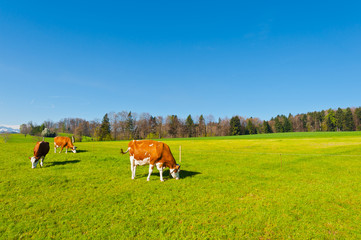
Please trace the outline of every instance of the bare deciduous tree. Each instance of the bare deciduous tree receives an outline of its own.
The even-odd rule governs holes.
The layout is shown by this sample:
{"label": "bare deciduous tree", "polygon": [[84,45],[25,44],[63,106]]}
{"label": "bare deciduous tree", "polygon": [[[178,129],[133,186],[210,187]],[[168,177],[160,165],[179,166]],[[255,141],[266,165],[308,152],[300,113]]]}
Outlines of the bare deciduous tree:
{"label": "bare deciduous tree", "polygon": [[0,135],[4,142],[5,143],[7,143],[11,136],[12,135],[8,132],[3,132],[5,133],[1,133]]}

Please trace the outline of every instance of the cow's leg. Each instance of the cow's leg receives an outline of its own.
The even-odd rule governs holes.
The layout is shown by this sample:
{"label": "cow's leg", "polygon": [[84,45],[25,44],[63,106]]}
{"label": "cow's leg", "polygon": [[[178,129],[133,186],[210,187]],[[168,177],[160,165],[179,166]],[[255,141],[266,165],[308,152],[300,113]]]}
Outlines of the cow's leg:
{"label": "cow's leg", "polygon": [[54,153],[56,153],[56,149],[57,149],[55,142],[54,144]]}
{"label": "cow's leg", "polygon": [[65,146],[62,146],[60,152],[58,153],[61,153],[64,147]]}
{"label": "cow's leg", "polygon": [[135,179],[136,173],[136,169],[137,165],[134,164],[133,167],[133,178],[131,179]]}
{"label": "cow's leg", "polygon": [[42,156],[40,159],[40,166],[43,167],[43,161],[45,158],[45,156]]}
{"label": "cow's leg", "polygon": [[154,166],[155,165],[150,164],[149,167],[149,173],[147,179],[147,181],[150,181],[150,177],[152,173]]}
{"label": "cow's leg", "polygon": [[132,179],[135,179],[136,166],[134,161],[134,157],[132,156],[130,156],[131,169],[132,175]]}
{"label": "cow's leg", "polygon": [[132,157],[130,157],[131,169],[131,171],[132,177],[130,178],[134,179],[133,174],[133,167],[134,163],[133,162]]}
{"label": "cow's leg", "polygon": [[157,166],[158,171],[159,169],[160,177],[160,181],[164,182],[162,181],[164,181],[163,176],[163,165],[161,164],[156,164]]}
{"label": "cow's leg", "polygon": [[163,169],[162,167],[159,171],[160,175],[160,181],[164,182],[162,181],[164,181],[163,176]]}
{"label": "cow's leg", "polygon": [[66,149],[65,153],[67,154],[68,147],[66,147]]}

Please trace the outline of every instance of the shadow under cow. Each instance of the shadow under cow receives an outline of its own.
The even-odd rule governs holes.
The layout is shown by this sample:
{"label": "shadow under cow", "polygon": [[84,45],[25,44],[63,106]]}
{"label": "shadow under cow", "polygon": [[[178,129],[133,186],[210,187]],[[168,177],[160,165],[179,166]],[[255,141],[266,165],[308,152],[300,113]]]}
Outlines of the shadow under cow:
{"label": "shadow under cow", "polygon": [[81,161],[79,160],[68,160],[64,161],[58,161],[50,162],[47,164],[45,163],[43,164],[46,164],[46,167],[59,166],[63,165],[72,164],[78,163]]}
{"label": "shadow under cow", "polygon": [[[196,175],[201,174],[201,172],[190,171],[184,170],[180,170],[180,179],[183,179],[188,177],[192,177]],[[171,175],[170,177],[170,173],[169,169],[163,171],[163,177],[165,180],[170,179],[172,179]],[[160,176],[158,171],[153,171],[152,175]],[[149,174],[144,174],[140,176],[137,177],[147,177],[148,175]]]}
{"label": "shadow under cow", "polygon": [[78,150],[77,148],[76,153],[79,153],[88,152],[88,150]]}
{"label": "shadow under cow", "polygon": [[201,174],[201,172],[189,171],[185,170],[181,170],[180,173],[180,178],[183,178],[192,177],[196,175]]}

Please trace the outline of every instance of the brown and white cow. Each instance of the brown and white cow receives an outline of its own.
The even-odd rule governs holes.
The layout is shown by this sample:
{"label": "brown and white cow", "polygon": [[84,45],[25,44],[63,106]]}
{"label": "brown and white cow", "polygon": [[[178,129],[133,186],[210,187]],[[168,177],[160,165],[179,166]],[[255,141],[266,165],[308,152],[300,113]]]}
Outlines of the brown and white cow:
{"label": "brown and white cow", "polygon": [[56,153],[57,148],[60,147],[61,147],[61,149],[59,153],[61,153],[64,147],[66,148],[66,154],[68,150],[69,147],[71,149],[73,153],[76,153],[76,148],[73,144],[70,138],[68,137],[59,136],[54,138],[54,153]]}
{"label": "brown and white cow", "polygon": [[39,161],[40,159],[40,164],[41,168],[43,165],[43,161],[48,153],[50,148],[49,146],[49,142],[40,141],[39,143],[38,141],[34,148],[34,156],[28,158],[31,160],[32,164],[32,168],[36,168],[37,164]]}
{"label": "brown and white cow", "polygon": [[132,179],[135,179],[136,167],[139,165],[145,165],[149,164],[149,173],[147,179],[149,182],[154,166],[156,166],[160,173],[160,180],[163,181],[163,169],[168,167],[173,178],[179,179],[179,173],[180,165],[176,164],[175,160],[168,145],[164,143],[156,141],[150,140],[134,140],[129,142],[127,151],[125,152],[121,149],[122,154],[129,152],[130,158],[132,175]]}

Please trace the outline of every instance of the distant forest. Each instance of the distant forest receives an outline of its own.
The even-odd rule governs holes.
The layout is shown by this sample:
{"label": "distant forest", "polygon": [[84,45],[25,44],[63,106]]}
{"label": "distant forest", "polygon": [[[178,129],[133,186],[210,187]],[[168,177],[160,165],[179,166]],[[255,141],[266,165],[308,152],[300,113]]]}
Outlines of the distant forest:
{"label": "distant forest", "polygon": [[59,133],[68,133],[74,135],[76,141],[103,141],[116,140],[139,139],[150,139],[192,137],[221,136],[242,135],[266,133],[295,132],[336,131],[361,131],[361,107],[357,108],[350,108],[333,110],[333,109],[311,112],[304,114],[290,115],[279,115],[267,121],[263,121],[258,118],[245,118],[241,116],[234,116],[231,118],[216,119],[211,115],[205,116],[201,115],[194,118],[190,115],[185,119],[181,119],[176,115],[170,115],[166,117],[158,116],[153,116],[147,113],[138,114],[130,112],[124,111],[116,113],[112,112],[105,114],[102,120],[97,120],[89,121],[78,118],[67,118],[63,119],[58,122],[46,121],[40,125],[35,125],[31,122],[20,125],[20,132],[26,135],[46,136],[50,137],[55,136]]}

